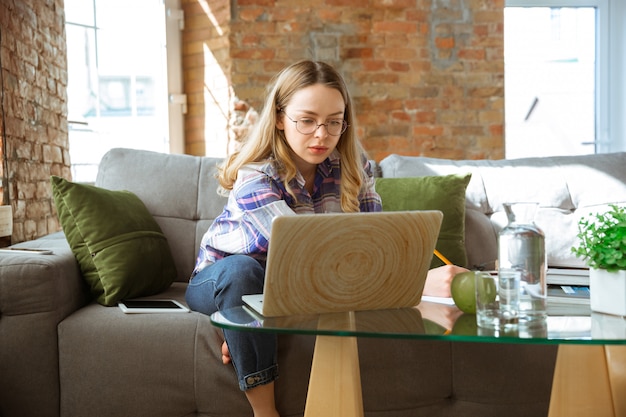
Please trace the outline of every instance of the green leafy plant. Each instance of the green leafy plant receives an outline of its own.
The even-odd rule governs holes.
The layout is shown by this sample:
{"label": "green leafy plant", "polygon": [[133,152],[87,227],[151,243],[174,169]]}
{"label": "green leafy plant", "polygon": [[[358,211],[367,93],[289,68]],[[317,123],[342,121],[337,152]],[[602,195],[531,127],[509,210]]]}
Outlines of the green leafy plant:
{"label": "green leafy plant", "polygon": [[626,208],[615,205],[610,205],[611,209],[604,213],[597,213],[586,218],[582,218],[578,224],[578,232],[577,236],[580,240],[580,244],[571,248],[572,252],[578,257],[585,259],[591,268],[602,269],[612,272],[619,270],[626,270]]}

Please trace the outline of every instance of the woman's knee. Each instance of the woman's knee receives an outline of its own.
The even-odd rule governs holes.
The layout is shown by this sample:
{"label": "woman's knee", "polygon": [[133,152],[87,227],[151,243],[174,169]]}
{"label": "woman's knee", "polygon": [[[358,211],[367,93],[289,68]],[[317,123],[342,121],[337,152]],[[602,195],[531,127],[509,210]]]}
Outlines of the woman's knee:
{"label": "woman's knee", "polygon": [[241,305],[241,296],[248,294],[261,293],[263,289],[264,277],[264,268],[256,259],[243,255],[232,255],[218,261],[202,270],[199,274],[195,276],[189,284],[186,294],[186,301],[193,310],[208,314],[222,309]]}
{"label": "woman's knee", "polygon": [[211,314],[217,310],[214,301],[215,283],[211,276],[209,266],[198,273],[190,282],[186,290],[185,298],[188,305],[192,310],[207,314]]}
{"label": "woman's knee", "polygon": [[242,295],[262,292],[265,271],[262,265],[254,258],[244,255],[231,255],[217,262],[211,267],[216,269],[212,272],[216,275],[216,288],[218,291],[227,289]]}

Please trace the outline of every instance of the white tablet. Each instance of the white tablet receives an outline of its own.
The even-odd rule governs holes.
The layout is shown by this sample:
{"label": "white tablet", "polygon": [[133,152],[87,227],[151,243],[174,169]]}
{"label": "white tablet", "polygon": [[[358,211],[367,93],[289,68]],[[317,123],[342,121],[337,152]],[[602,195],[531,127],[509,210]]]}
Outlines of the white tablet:
{"label": "white tablet", "polygon": [[176,300],[166,299],[134,299],[132,300],[124,300],[118,303],[118,305],[123,312],[127,314],[138,313],[188,313],[190,310]]}

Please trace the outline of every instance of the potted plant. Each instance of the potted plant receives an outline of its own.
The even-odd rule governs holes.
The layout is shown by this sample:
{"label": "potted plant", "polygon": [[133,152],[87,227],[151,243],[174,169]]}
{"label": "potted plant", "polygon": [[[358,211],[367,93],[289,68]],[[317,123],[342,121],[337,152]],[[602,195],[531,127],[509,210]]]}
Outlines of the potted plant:
{"label": "potted plant", "polygon": [[580,240],[580,244],[571,248],[577,256],[585,259],[590,268],[590,304],[593,311],[618,315],[626,317],[626,208],[612,204],[609,211],[602,213],[597,213],[585,218],[581,218],[578,224],[578,232],[577,236]]}

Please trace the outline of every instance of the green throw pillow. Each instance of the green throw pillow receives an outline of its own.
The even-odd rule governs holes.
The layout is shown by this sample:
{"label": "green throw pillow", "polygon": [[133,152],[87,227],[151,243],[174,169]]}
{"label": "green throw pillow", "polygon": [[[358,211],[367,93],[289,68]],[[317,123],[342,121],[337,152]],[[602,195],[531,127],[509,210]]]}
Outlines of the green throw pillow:
{"label": "green throw pillow", "polygon": [[[471,178],[471,173],[463,175],[453,175],[418,177],[402,178],[376,178],[376,189],[381,197],[384,211],[425,210],[439,210],[443,212],[444,216],[436,248],[455,265],[466,266],[467,262],[467,256],[465,246],[465,190]],[[445,264],[435,256],[432,258],[431,269]]]}
{"label": "green throw pillow", "polygon": [[52,175],[51,180],[54,199],[61,225],[71,248],[80,266],[82,273],[98,303],[107,306],[115,305],[122,299],[151,295],[158,293],[168,288],[176,277],[176,270],[167,240],[160,228],[143,203],[136,195],[127,191],[112,191],[88,185],[74,183]]}

